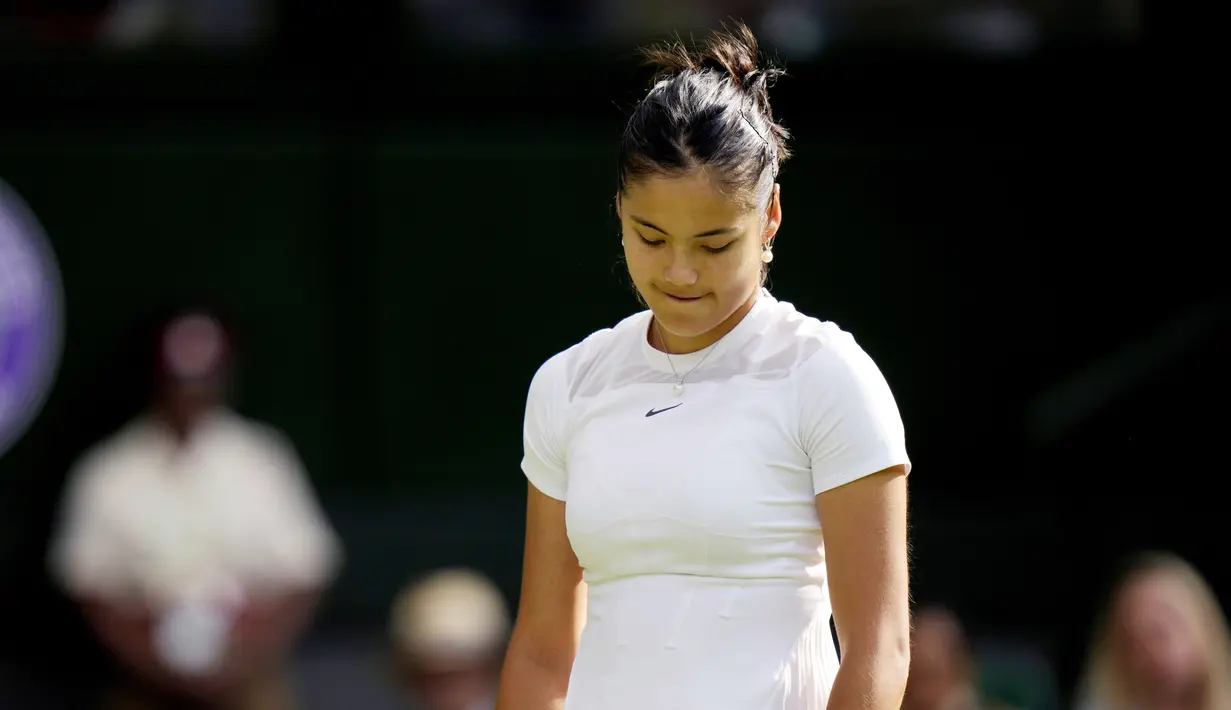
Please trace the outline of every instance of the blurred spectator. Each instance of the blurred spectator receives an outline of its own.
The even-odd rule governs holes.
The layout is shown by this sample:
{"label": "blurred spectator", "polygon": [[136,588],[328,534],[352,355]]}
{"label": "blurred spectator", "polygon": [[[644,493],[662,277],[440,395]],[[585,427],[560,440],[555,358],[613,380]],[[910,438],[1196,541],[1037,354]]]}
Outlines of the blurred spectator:
{"label": "blurred spectator", "polygon": [[293,447],[278,432],[240,417],[223,403],[233,344],[219,320],[205,313],[189,313],[173,318],[161,332],[156,353],[158,386],[150,410],[83,454],[71,472],[50,559],[53,575],[82,609],[92,628],[129,673],[107,706],[121,709],[178,707],[188,699],[197,707],[272,710],[291,707],[281,676],[284,659],[312,615],[316,599],[333,574],[340,556],[334,534],[320,512]]}
{"label": "blurred spectator", "polygon": [[1231,707],[1231,646],[1226,619],[1213,593],[1198,571],[1176,555],[1153,553],[1136,558],[1115,586],[1091,644],[1086,670],[1079,692],[1081,710],[1224,710]]}
{"label": "blurred spectator", "polygon": [[986,702],[980,698],[975,664],[966,633],[956,615],[946,608],[930,607],[916,613],[913,621],[911,666],[902,710],[1004,710],[1003,706]]}
{"label": "blurred spectator", "polygon": [[435,572],[401,592],[393,606],[390,631],[399,683],[406,690],[413,707],[422,710],[491,710],[494,704],[500,668],[511,623],[505,600],[496,586],[485,576],[472,570],[450,569]]}

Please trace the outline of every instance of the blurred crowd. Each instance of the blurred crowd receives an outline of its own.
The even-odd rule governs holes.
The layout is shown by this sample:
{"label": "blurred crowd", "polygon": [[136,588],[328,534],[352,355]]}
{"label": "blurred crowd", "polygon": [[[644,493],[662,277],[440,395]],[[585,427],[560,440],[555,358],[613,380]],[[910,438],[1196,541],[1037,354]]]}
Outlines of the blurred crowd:
{"label": "blurred crowd", "polygon": [[[732,16],[747,21],[774,50],[789,58],[810,58],[835,41],[920,42],[984,53],[1018,53],[1031,50],[1040,42],[1067,38],[1129,40],[1140,34],[1141,12],[1138,0],[946,0],[918,4],[901,0],[713,0],[588,0],[584,2],[561,2],[557,0],[397,0],[408,40],[463,51],[620,47],[673,32],[686,33],[711,28]],[[0,26],[0,43],[32,45],[90,45],[116,49],[180,46],[219,50],[256,47],[277,39],[282,6],[273,0],[94,0],[26,2],[17,4]]]}
{"label": "blurred crowd", "polygon": [[[96,705],[105,710],[155,710],[179,708],[230,710],[350,709],[491,710],[504,646],[512,625],[512,606],[489,576],[458,563],[413,578],[388,602],[388,626],[377,671],[323,693],[304,690],[305,671],[295,663],[321,599],[345,568],[344,551],[288,438],[270,425],[243,417],[227,405],[235,352],[231,330],[209,310],[188,310],[176,314],[159,328],[149,363],[153,395],[140,415],[90,447],[72,467],[47,560],[51,574],[120,669]],[[1231,707],[1231,637],[1219,603],[1200,572],[1176,555],[1151,551],[1134,558],[1113,583],[1099,619],[1092,620],[1084,672],[1076,690],[1060,688],[1045,653],[1002,638],[971,638],[956,609],[929,604],[914,610],[912,665],[903,710],[1225,710]],[[328,663],[306,672],[322,687],[334,685]]]}

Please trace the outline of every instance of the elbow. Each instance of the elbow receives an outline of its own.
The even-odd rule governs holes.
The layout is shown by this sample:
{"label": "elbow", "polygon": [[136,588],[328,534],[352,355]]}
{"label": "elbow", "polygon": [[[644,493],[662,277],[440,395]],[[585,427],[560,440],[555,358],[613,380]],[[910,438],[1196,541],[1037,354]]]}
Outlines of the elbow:
{"label": "elbow", "polygon": [[522,643],[514,639],[507,649],[503,663],[496,706],[505,709],[535,707],[556,707],[555,703],[563,700],[566,696],[570,678],[571,664],[566,664],[563,654]]}
{"label": "elbow", "polygon": [[888,692],[899,698],[904,695],[909,674],[911,657],[909,639],[901,645],[895,645],[893,649],[882,651],[879,663],[885,668],[883,684]]}
{"label": "elbow", "polygon": [[565,644],[556,642],[552,639],[544,640],[521,634],[515,629],[505,653],[505,669],[531,670],[535,675],[557,681],[563,681],[565,686],[571,673],[574,649]]}
{"label": "elbow", "polygon": [[910,667],[911,656],[910,651],[909,630],[901,634],[892,634],[887,638],[874,643],[858,644],[843,650],[842,665],[860,669],[857,675],[867,679],[874,688],[876,697],[890,697],[899,698],[904,694]]}

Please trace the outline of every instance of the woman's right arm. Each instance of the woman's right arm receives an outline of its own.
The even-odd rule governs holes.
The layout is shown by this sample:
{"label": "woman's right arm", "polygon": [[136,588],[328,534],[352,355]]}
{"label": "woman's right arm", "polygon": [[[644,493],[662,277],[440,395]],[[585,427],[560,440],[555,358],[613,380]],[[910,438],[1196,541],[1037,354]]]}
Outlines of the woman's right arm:
{"label": "woman's right arm", "polygon": [[563,709],[570,673],[586,614],[585,589],[580,567],[567,537],[565,523],[565,503],[548,496],[529,484],[528,493],[525,547],[521,591],[516,620],[504,663],[496,706],[496,710],[559,710]]}

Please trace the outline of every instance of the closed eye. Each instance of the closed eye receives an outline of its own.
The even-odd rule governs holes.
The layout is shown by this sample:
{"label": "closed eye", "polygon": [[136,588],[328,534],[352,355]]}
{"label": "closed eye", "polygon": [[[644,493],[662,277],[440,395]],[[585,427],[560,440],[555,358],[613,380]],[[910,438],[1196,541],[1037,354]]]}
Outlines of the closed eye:
{"label": "closed eye", "polygon": [[[718,254],[726,251],[738,240],[734,240],[718,247],[702,246],[702,249],[711,254]],[[666,240],[652,240],[637,231],[637,235],[642,242],[648,246],[653,247],[661,246]]]}

